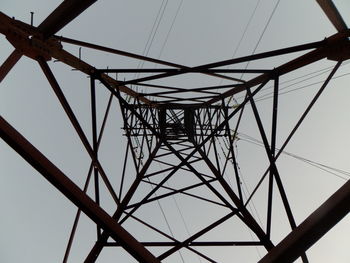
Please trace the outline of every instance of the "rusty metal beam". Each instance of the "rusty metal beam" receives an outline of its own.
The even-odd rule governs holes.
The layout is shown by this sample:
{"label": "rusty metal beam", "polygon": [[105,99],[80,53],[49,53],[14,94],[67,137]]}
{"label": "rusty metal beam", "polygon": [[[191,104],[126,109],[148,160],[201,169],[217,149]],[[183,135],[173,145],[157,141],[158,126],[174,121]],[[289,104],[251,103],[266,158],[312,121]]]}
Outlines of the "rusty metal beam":
{"label": "rusty metal beam", "polygon": [[236,205],[242,217],[240,217],[245,224],[254,232],[264,246],[268,251],[272,249],[274,245],[270,239],[260,226],[256,221],[249,211],[244,207],[242,202],[229,185],[220,174],[220,173],[208,157],[197,144],[193,142],[194,145],[208,167],[212,172],[218,180],[221,186],[229,197]]}
{"label": "rusty metal beam", "polygon": [[[350,58],[350,54],[349,50],[350,46],[350,42],[348,39],[350,35],[350,30],[344,31],[346,32],[338,33],[326,39],[323,45],[320,47],[275,68],[275,75],[280,76],[293,71],[320,60],[326,58],[339,61],[348,59]],[[237,87],[235,87],[227,91],[220,95],[215,97],[207,102],[203,103],[205,105],[209,105],[214,103],[255,86],[271,78],[271,73],[265,73],[256,77]]]}
{"label": "rusty metal beam", "polygon": [[294,230],[281,241],[281,242],[259,261],[259,263],[276,263],[285,262],[283,263],[293,262],[324,235],[344,217],[350,212],[350,180],[349,180],[326,201],[308,217]]}
{"label": "rusty metal beam", "polygon": [[211,69],[213,68],[226,66],[240,63],[249,61],[258,60],[271,57],[283,55],[296,52],[322,47],[326,42],[324,41],[317,41],[319,42],[314,42],[306,44],[285,48],[251,55],[217,62],[211,63],[189,68],[189,67],[184,68],[175,73],[165,73],[157,75],[149,76],[124,82],[124,84],[134,84],[142,82],[174,76],[187,73],[190,71],[197,70]]}
{"label": "rusty metal beam", "polygon": [[46,38],[51,36],[57,32],[74,19],[84,11],[91,5],[97,1],[95,0],[65,0],[38,26],[39,31],[43,32],[44,37]]}
{"label": "rusty metal beam", "polygon": [[92,220],[110,234],[115,241],[120,242],[121,246],[133,256],[137,260],[141,262],[148,262],[159,263],[160,261],[153,255],[129,233],[87,195],[50,161],[15,129],[0,116],[0,137],[11,147],[39,172],[53,185],[70,200],[77,206]]}
{"label": "rusty metal beam", "polygon": [[[60,37],[56,36],[55,38],[62,42],[70,43],[71,44],[85,47],[89,48],[106,52],[129,57],[140,60],[152,62],[158,64],[179,68],[179,70],[186,70],[191,69],[190,67],[183,65],[174,63],[167,61],[162,60],[136,54],[103,46],[78,40],[68,38],[64,37]],[[228,76],[223,75],[215,74],[215,72],[204,72],[204,74],[225,79],[241,82],[245,82],[237,78],[232,78]]]}
{"label": "rusty metal beam", "polygon": [[340,32],[344,31],[348,29],[343,19],[333,2],[334,1],[328,0],[316,0],[319,5],[328,18],[337,30]]}
{"label": "rusty metal beam", "polygon": [[8,73],[12,68],[18,61],[22,56],[21,52],[19,52],[16,48],[4,62],[1,66],[0,69],[0,84],[4,78],[5,78]]}
{"label": "rusty metal beam", "polygon": [[[94,67],[68,52],[63,49],[59,41],[55,38],[44,39],[43,35],[39,30],[39,29],[17,20],[11,18],[0,11],[0,33],[4,34],[11,44],[24,55],[36,60],[41,57],[47,60],[54,58],[88,75],[92,75],[95,71]],[[105,73],[100,76],[114,88],[133,97],[137,97],[140,95],[131,89],[122,84],[118,81],[110,77]],[[146,98],[142,97],[139,99],[146,104],[151,104],[151,101]]]}

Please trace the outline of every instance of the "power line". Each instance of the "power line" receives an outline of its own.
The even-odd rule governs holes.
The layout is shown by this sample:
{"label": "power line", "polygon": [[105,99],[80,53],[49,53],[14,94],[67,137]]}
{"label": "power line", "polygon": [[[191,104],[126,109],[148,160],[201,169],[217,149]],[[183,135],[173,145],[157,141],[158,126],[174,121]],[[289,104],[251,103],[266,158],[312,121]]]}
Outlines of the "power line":
{"label": "power line", "polygon": [[[151,30],[148,37],[146,44],[142,53],[142,55],[147,56],[153,43],[155,37],[157,33],[159,26],[164,15],[164,13],[168,3],[168,0],[163,0],[159,8]],[[144,61],[140,61],[138,64],[137,69],[141,69],[143,67],[144,63]],[[134,78],[138,78],[140,74],[141,73],[136,73],[134,77]]]}
{"label": "power line", "polygon": [[[238,183],[243,183],[243,194],[245,199],[247,199],[247,196],[250,196],[250,192],[242,174],[242,172],[238,164],[238,162],[236,162],[237,168],[239,174],[239,178],[240,182]],[[261,226],[262,225],[263,225],[257,209],[253,201],[252,201],[248,203],[248,206],[252,212],[252,214],[254,213],[258,220]],[[229,153],[225,154],[225,150],[224,150],[220,140],[216,140],[219,142],[219,145],[224,156],[225,156],[226,160],[229,158]],[[227,176],[228,182],[232,189],[233,189],[233,184],[229,176]],[[238,155],[238,149],[236,144],[235,143],[236,154],[235,152],[236,159],[237,161]],[[261,258],[261,254],[257,246],[255,246],[256,251],[260,258]],[[226,148],[229,149],[228,145],[226,143],[224,139],[223,142]],[[248,231],[252,240],[254,240],[254,238],[251,232],[249,231]],[[222,161],[220,155],[218,155],[220,162],[222,166]],[[231,164],[234,165],[232,158],[231,160]]]}
{"label": "power line", "polygon": [[[158,198],[156,201],[159,207],[166,224],[171,236],[175,239],[174,234],[172,230],[170,225],[163,208]],[[183,256],[180,250],[178,252],[180,256],[182,262],[185,263]],[[151,183],[150,179],[147,176],[147,179],[150,184],[151,189],[153,190],[154,188],[152,184]],[[157,199],[157,195],[155,191],[154,195]]]}
{"label": "power line", "polygon": [[[278,0],[275,5],[268,19],[267,23],[266,23],[264,28],[253,50],[252,54],[255,54],[256,51],[267,29],[274,14],[277,9],[278,6],[280,2],[280,0]],[[250,61],[249,60],[246,64],[245,69],[247,69],[250,63]],[[229,104],[233,98],[233,96],[231,96],[228,101]],[[244,75],[244,73],[242,73],[240,77],[240,79],[242,79]]]}
{"label": "power line", "polygon": [[178,15],[183,3],[183,0],[181,0],[181,1],[177,9],[174,17],[172,21],[172,23],[168,31],[166,36],[159,53],[158,58],[158,60],[161,56],[166,45],[169,38],[170,34],[173,29],[175,22],[178,16]]}
{"label": "power line", "polygon": [[[255,54],[256,51],[266,31],[278,6],[280,2],[280,0],[278,0],[275,5],[270,15],[266,24],[253,50],[252,54]],[[248,61],[245,67],[245,69],[247,69],[250,63],[250,61]],[[244,73],[242,73],[241,78],[242,79],[244,75]]]}
{"label": "power line", "polygon": [[[239,41],[234,51],[232,57],[231,55],[232,60],[236,55],[241,44],[246,34],[255,14],[261,0],[258,0],[256,3],[255,7],[251,15],[250,16],[246,25]],[[221,85],[223,81],[223,79],[220,79],[219,85]],[[228,68],[229,68],[229,66],[225,67]]]}
{"label": "power line", "polygon": [[[322,75],[328,73],[332,68],[333,70],[333,66],[329,66],[331,67],[328,67],[311,72],[288,80],[282,81],[278,84],[282,85],[299,79],[305,78],[306,79],[291,84],[287,86],[283,87],[279,89],[280,91],[285,89],[289,87],[291,87],[304,82],[311,79]],[[256,101],[257,101],[268,99],[273,97],[271,95],[274,93],[270,91],[269,92],[257,98]],[[321,83],[323,83],[323,81],[319,81],[319,82],[312,83],[305,86],[302,87],[305,87],[315,85]],[[263,90],[266,91],[271,90],[273,87],[272,85],[267,87]],[[350,61],[349,62],[345,62],[339,67],[341,67],[348,65]],[[334,79],[347,75],[348,73],[342,75],[331,78]],[[239,100],[246,97],[245,96],[241,96],[236,99]],[[306,78],[308,76],[312,76],[308,78]],[[268,96],[270,96],[268,98],[264,98]],[[284,93],[279,93],[282,94],[286,94]]]}
{"label": "power line", "polygon": [[[309,159],[297,155],[286,151],[282,151],[282,153],[296,159],[318,168],[328,173],[334,175],[344,180],[348,180],[350,178],[350,172],[349,172],[323,164],[319,162],[316,162]],[[264,147],[262,142],[257,139],[256,139],[253,137],[245,134],[243,133],[239,133],[240,137],[239,138],[241,140],[261,147]],[[276,148],[276,150],[279,150],[279,148]],[[343,177],[346,176],[349,177],[349,178]],[[335,172],[339,173],[339,174],[336,174]],[[345,176],[338,175],[341,174]]]}
{"label": "power line", "polygon": [[[322,83],[324,83],[324,79],[323,81],[320,81],[308,84],[294,89],[279,93],[279,95],[282,95],[287,94],[291,92],[299,90],[315,85]],[[261,101],[272,98],[271,92],[270,94],[266,94],[263,96],[259,97],[255,100],[256,102]],[[339,75],[332,78],[330,79],[335,79],[340,78],[345,76],[350,75],[350,73],[344,73],[346,74]],[[293,84],[279,90],[283,90],[289,87],[294,86],[294,84]],[[297,84],[299,84],[298,82]]]}

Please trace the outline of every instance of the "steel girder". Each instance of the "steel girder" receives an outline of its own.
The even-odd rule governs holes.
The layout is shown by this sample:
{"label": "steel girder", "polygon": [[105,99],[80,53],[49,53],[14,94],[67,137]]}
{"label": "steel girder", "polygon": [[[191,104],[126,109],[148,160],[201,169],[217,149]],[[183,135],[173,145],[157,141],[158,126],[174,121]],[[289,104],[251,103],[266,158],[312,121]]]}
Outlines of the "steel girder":
{"label": "steel girder", "polygon": [[305,251],[306,251],[343,218],[350,212],[350,179],[317,209],[296,228],[259,261],[259,263],[275,263],[284,262],[286,263],[293,262]]}
{"label": "steel girder", "polygon": [[39,172],[53,185],[95,222],[104,229],[130,253],[134,257],[141,262],[160,262],[152,254],[110,216],[85,193],[77,186],[38,150],[8,123],[0,116],[0,137],[8,144],[20,155]]}
{"label": "steel girder", "polygon": [[[310,216],[304,223],[296,227],[274,163],[340,64],[339,62],[285,142],[279,152],[275,155],[278,77],[324,58],[339,61],[349,59],[349,39],[350,32],[330,1],[318,1],[320,5],[339,32],[326,40],[288,48],[192,67],[159,60],[76,40],[53,35],[82,12],[95,1],[86,1],[72,0],[65,1],[37,28],[0,14],[0,32],[5,35],[16,49],[0,67],[0,82],[23,55],[38,60],[51,85],[90,155],[94,166],[95,180],[99,175],[106,178],[97,158],[98,146],[96,124],[93,130],[93,148],[89,145],[46,62],[53,57],[91,76],[92,81],[98,79],[120,100],[122,107],[127,108],[146,127],[151,131],[151,136],[157,137],[157,143],[150,155],[147,163],[143,165],[136,165],[139,169],[137,178],[113,217],[105,213],[100,207],[75,185],[53,164],[3,119],[0,119],[1,137],[48,180],[83,211],[105,231],[99,235],[99,240],[112,236],[116,241],[115,245],[123,247],[140,262],[160,262],[143,245],[157,246],[164,245],[174,247],[159,257],[163,258],[182,247],[209,245],[257,245],[257,243],[233,242],[194,242],[197,236],[239,212],[242,220],[253,229],[265,247],[271,251],[260,262],[289,262],[300,256],[315,242],[343,217],[349,212],[349,182]],[[222,174],[212,161],[207,158],[204,146],[216,136],[219,130],[227,128],[229,120],[243,109],[242,104],[215,128],[206,133],[202,141],[194,143],[193,152],[184,157],[176,151],[173,145],[147,123],[146,119],[121,97],[120,91],[136,99],[139,104],[156,109],[162,108],[187,110],[196,107],[209,107],[241,91],[247,91],[249,96],[245,99],[244,104],[251,103],[264,143],[270,166],[262,179],[270,172],[270,183],[276,179],[293,231],[274,249],[269,237],[270,230],[263,231],[244,209],[241,195],[233,193],[221,178]],[[216,178],[211,180],[218,180],[237,206],[227,215],[210,226],[182,242],[175,240],[167,243],[147,242],[139,243],[122,227],[118,221],[146,171],[162,144],[181,161],[179,170],[183,166],[203,179],[202,184],[210,187],[210,180],[205,180],[201,174],[193,168],[190,158],[198,151]],[[153,76],[125,81],[118,81],[108,76],[105,72],[133,72],[138,71],[133,69],[99,70],[64,50],[60,42],[65,42],[169,66],[174,68],[147,72],[162,73]],[[142,82],[193,72],[205,74],[238,82],[224,87],[206,87],[190,90],[166,87],[164,92],[144,94],[136,92],[126,85],[132,84],[147,85]],[[263,74],[245,81],[220,75],[226,71],[214,69],[221,66],[277,56],[311,49],[310,52],[271,70],[236,70],[236,72],[255,73]],[[265,83],[272,79],[275,80],[275,85],[273,134],[269,145],[257,111],[254,107],[253,97]],[[98,251],[109,244],[101,242],[95,245],[86,262],[93,262],[97,257]],[[201,97],[182,98],[180,93],[199,92]],[[212,92],[218,88],[230,88],[219,92]],[[92,111],[93,124],[96,123],[96,117]],[[174,193],[184,192],[184,189],[174,190]],[[159,183],[155,189],[165,186]],[[259,85],[253,92],[249,90]],[[268,195],[272,195],[271,185]],[[116,203],[120,202],[115,194]],[[193,135],[187,134],[190,140]],[[142,202],[134,206],[141,206]],[[232,159],[234,154],[231,148]]]}

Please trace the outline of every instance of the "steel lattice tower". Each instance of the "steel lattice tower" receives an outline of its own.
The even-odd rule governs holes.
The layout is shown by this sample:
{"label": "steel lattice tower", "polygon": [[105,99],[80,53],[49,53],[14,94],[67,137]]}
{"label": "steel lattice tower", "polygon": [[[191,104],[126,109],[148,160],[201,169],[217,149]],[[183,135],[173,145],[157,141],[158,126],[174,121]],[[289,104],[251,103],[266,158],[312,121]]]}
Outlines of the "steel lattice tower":
{"label": "steel lattice tower", "polygon": [[[349,212],[350,187],[349,181],[303,223],[297,226],[276,162],[279,157],[343,61],[349,59],[349,30],[331,1],[317,1],[339,32],[325,40],[217,62],[195,67],[189,67],[55,35],[62,28],[96,1],[66,0],[45,20],[37,28],[0,13],[0,31],[16,49],[2,65],[0,71],[1,81],[21,57],[26,56],[37,61],[91,159],[91,164],[84,189],[80,189],[61,171],[2,117],[0,122],[1,138],[79,208],[69,240],[64,261],[67,262],[81,211],[96,223],[97,233],[96,242],[84,262],[95,262],[104,247],[122,247],[139,262],[164,262],[176,252],[186,250],[209,262],[217,262],[211,256],[201,252],[202,247],[261,246],[269,252],[260,262],[291,262],[300,257],[307,263],[306,250]],[[281,77],[295,70],[325,58],[336,62],[335,66],[287,137],[280,148],[276,148],[279,93],[279,82]],[[265,172],[261,175],[253,192],[248,196],[244,194],[235,145],[244,110],[251,108],[264,148],[267,163]],[[88,75],[90,79],[92,138],[90,143],[62,90],[47,62],[52,59],[56,59]],[[120,177],[120,188],[116,190],[111,181],[112,176],[106,173],[99,157],[99,147],[112,99],[118,101],[124,125],[123,130],[126,141],[125,158]],[[159,201],[179,196],[193,205],[192,209],[186,212],[188,217],[203,219],[197,229],[180,240],[163,230],[163,226],[157,223],[158,213],[150,216],[151,224],[142,219],[138,214],[158,204],[163,214]],[[74,56],[63,49],[63,42],[151,62],[158,64],[158,69],[99,69]],[[193,88],[178,88],[155,84],[150,81],[187,74],[204,74],[210,77],[230,80],[234,84]],[[281,243],[275,244],[271,237],[273,215],[274,195],[277,195],[283,207],[291,232]],[[264,69],[223,69],[224,66],[265,59],[302,51],[306,53],[284,64]],[[271,105],[271,127],[267,128],[256,104],[255,98],[267,85],[273,85],[273,97]],[[262,227],[257,217],[247,208],[257,191],[261,191],[263,182],[267,182],[266,193],[266,228]],[[104,116],[99,120],[96,103],[96,86],[97,82],[110,92],[110,99]],[[130,221],[137,222],[144,228],[154,233],[151,239],[136,237],[127,226]],[[100,195],[104,188],[113,199],[115,208],[113,214],[109,214],[100,207]],[[221,227],[226,224],[247,229],[254,240],[243,239],[232,232],[223,234]],[[125,81],[110,76],[115,73],[152,73],[152,75]],[[153,87],[153,92],[143,92],[133,89],[133,85]],[[228,73],[253,74],[248,80],[232,77]],[[85,193],[92,178],[94,183],[94,198]],[[233,103],[233,96],[245,91],[247,95],[238,103]],[[156,254],[149,251],[154,247],[162,249]],[[209,215],[207,211],[216,211],[216,215]],[[167,222],[170,231],[175,228]],[[206,235],[217,231],[218,235]],[[203,204],[211,209],[203,209]]]}

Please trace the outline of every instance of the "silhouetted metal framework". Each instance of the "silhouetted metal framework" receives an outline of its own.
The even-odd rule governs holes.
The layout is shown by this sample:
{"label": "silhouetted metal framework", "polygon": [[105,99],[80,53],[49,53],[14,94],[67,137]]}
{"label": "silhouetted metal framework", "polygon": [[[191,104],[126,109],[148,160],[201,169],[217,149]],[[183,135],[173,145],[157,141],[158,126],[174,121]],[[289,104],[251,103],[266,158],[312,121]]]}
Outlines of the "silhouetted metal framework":
{"label": "silhouetted metal framework", "polygon": [[[96,1],[66,0],[43,22],[37,27],[29,25],[0,13],[0,31],[16,49],[0,67],[0,80],[2,80],[23,54],[37,61],[66,113],[91,159],[91,164],[84,190],[79,188],[38,150],[1,117],[0,122],[0,136],[52,184],[76,205],[78,209],[63,262],[67,261],[81,212],[86,213],[97,225],[97,240],[84,262],[95,262],[103,248],[107,246],[121,246],[139,262],[160,262],[181,249],[187,249],[212,263],[216,260],[196,249],[201,246],[263,246],[269,252],[260,262],[291,262],[299,257],[308,262],[305,251],[349,212],[350,191],[348,182],[297,228],[279,172],[276,161],[343,61],[350,58],[349,30],[331,1],[317,1],[339,32],[321,41],[198,66],[190,67],[63,37],[54,36],[58,31]],[[276,140],[279,88],[279,78],[283,75],[324,58],[336,61],[335,66],[292,130],[280,149],[276,150]],[[136,214],[142,206],[176,195],[181,195],[224,209],[225,215],[183,240],[178,240],[158,228],[141,220]],[[244,108],[250,104],[264,145],[268,161],[267,168],[253,192],[247,198],[242,194],[241,180],[237,165],[234,144]],[[52,57],[90,76],[92,143],[89,142],[61,89],[47,62]],[[113,97],[118,99],[123,120],[127,146],[120,189],[114,189],[99,160],[98,150]],[[68,43],[159,64],[165,68],[149,69],[97,69],[64,50],[61,43]],[[230,80],[233,84],[188,89],[154,84],[152,81],[187,73],[196,73]],[[241,221],[256,237],[255,241],[236,240],[234,236],[229,240],[201,240],[202,236],[232,219]],[[273,191],[279,192],[292,232],[276,247],[270,237],[272,222]],[[308,52],[274,69],[223,69],[219,67],[283,55],[301,51]],[[265,179],[268,180],[267,226],[264,230],[246,207]],[[274,86],[272,109],[272,127],[269,135],[266,131],[255,103],[255,96],[271,81]],[[133,219],[163,237],[163,241],[137,240],[122,226],[126,221]],[[97,130],[95,82],[100,81],[111,93],[100,131]],[[114,215],[107,214],[100,206],[100,183],[104,183],[115,203]],[[123,81],[117,80],[106,74],[113,73],[155,73],[149,76]],[[130,186],[124,186],[127,164],[130,159],[136,171]],[[242,103],[232,106],[230,97],[244,90],[246,95]],[[183,175],[190,176],[194,179],[185,185],[169,186],[168,180],[183,182]],[[95,196],[93,201],[86,193],[92,175],[94,179]],[[231,185],[225,176],[229,164],[233,165],[232,171],[235,182]],[[146,247],[165,247],[164,252],[158,255],[151,254]],[[151,87],[151,92],[138,92],[132,89],[132,85]],[[245,81],[231,76],[235,73],[254,74]],[[145,185],[150,187],[148,191],[137,192]],[[198,194],[198,189],[209,194]],[[134,199],[136,192],[142,197]],[[272,187],[275,183],[277,190]]]}

